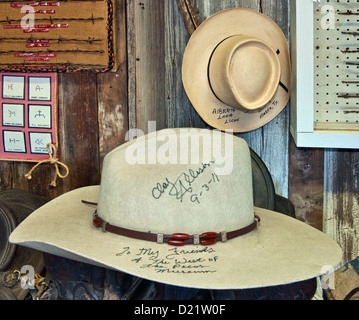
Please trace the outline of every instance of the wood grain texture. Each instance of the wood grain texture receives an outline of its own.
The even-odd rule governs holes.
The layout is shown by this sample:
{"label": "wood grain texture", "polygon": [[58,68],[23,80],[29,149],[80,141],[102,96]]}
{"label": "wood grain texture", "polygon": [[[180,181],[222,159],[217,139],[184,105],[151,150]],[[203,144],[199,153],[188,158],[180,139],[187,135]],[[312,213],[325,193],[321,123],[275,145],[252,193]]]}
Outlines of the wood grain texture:
{"label": "wood grain texture", "polygon": [[343,262],[345,263],[352,260],[359,255],[359,155],[358,151],[352,150],[345,150],[327,149],[325,152],[325,157],[324,210],[324,232],[329,235],[339,243],[343,250]]}
{"label": "wood grain texture", "polygon": [[[261,152],[259,153],[266,164],[272,176],[276,191],[280,196],[288,197],[288,186],[289,164],[288,160],[289,144],[289,103],[278,116],[262,128],[263,144]],[[287,1],[267,0],[258,2],[259,11],[271,18],[281,29],[288,40],[289,38],[289,6]]]}
{"label": "wood grain texture", "polygon": [[125,137],[128,130],[127,101],[127,84],[123,81],[123,77],[121,77],[121,71],[114,73],[100,74],[98,80],[98,111],[99,133],[99,149],[101,162],[106,154],[113,149],[125,142]]}
{"label": "wood grain texture", "polygon": [[323,230],[323,213],[324,189],[323,185],[324,181],[324,154],[323,149],[298,148],[296,147],[292,137],[290,137],[289,151],[289,161],[290,165],[289,172],[289,197],[296,209],[296,217],[319,230]]}
{"label": "wood grain texture", "polygon": [[196,30],[200,23],[198,17],[198,13],[194,8],[191,1],[189,0],[178,0],[176,1],[187,30],[190,35]]}
{"label": "wood grain texture", "polygon": [[0,190],[4,190],[10,188],[11,188],[12,184],[14,162],[8,161],[0,161]]}
{"label": "wood grain texture", "polygon": [[98,142],[99,138],[98,129],[98,105],[96,91],[96,74],[90,73],[82,74],[60,74],[59,79],[59,104],[62,108],[59,108],[59,140],[60,160],[68,165],[70,172],[69,176],[54,190],[59,194],[80,187],[98,184],[100,183],[99,160],[99,149]]}
{"label": "wood grain texture", "polygon": [[182,80],[182,65],[183,55],[190,35],[178,7],[174,1],[165,1],[165,46],[166,50],[165,55],[165,65],[166,75],[165,90],[167,121],[167,127],[173,128],[178,127],[195,127],[202,128],[207,126],[197,113],[191,104],[184,90]]}
{"label": "wood grain texture", "polygon": [[144,133],[148,133],[148,123],[151,121],[156,121],[156,129],[166,128],[165,92],[165,63],[164,58],[165,52],[164,29],[164,1],[159,1],[143,0],[140,2],[129,2],[128,15],[132,17],[128,21],[129,40],[128,42],[130,73],[130,81],[129,92],[131,105],[130,106],[130,127],[142,130]]}
{"label": "wood grain texture", "polygon": [[126,25],[126,6],[124,1],[118,1],[115,13],[117,23],[115,27],[116,28],[117,58],[119,66],[116,72],[104,73],[97,74],[98,111],[99,142],[100,164],[102,165],[104,156],[111,150],[125,142],[126,138],[126,134],[129,128],[128,109],[128,92],[127,69],[127,47],[126,42],[127,38]]}
{"label": "wood grain texture", "polygon": [[136,3],[135,1],[129,1],[126,6],[126,16],[127,38],[126,42],[127,48],[127,79],[128,92],[127,96],[128,104],[128,116],[129,128],[136,128],[137,123],[136,114],[136,98],[137,100],[136,91],[136,33],[136,17],[135,13]]}

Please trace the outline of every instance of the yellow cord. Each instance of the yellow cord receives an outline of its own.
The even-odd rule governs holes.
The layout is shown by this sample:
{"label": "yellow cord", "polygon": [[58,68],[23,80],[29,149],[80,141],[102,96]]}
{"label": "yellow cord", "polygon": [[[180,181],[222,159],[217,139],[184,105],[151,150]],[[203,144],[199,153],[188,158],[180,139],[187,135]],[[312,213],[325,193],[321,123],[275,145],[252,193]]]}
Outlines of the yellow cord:
{"label": "yellow cord", "polygon": [[[47,150],[49,155],[49,159],[43,160],[37,163],[25,176],[28,180],[32,180],[32,174],[35,169],[42,164],[47,163],[49,163],[55,166],[56,172],[55,176],[51,183],[50,182],[50,186],[55,187],[56,187],[56,181],[58,176],[63,179],[67,177],[69,173],[69,168],[63,163],[59,161],[60,160],[53,155],[57,155],[57,150],[55,146],[51,143],[47,143]],[[59,165],[60,165],[64,168],[65,168],[66,172],[65,174],[61,174],[59,169]],[[52,153],[51,149],[52,147],[53,151]]]}

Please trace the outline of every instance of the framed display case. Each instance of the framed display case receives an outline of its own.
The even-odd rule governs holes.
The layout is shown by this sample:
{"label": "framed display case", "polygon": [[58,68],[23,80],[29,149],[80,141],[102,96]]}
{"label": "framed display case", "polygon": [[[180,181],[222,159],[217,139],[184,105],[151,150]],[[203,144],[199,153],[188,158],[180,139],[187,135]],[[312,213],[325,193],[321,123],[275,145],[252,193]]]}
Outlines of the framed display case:
{"label": "framed display case", "polygon": [[0,160],[17,161],[31,161],[36,162],[48,159],[49,156],[47,148],[47,143],[57,144],[58,137],[57,122],[57,98],[57,73],[0,73]]}
{"label": "framed display case", "polygon": [[293,72],[293,80],[291,100],[291,116],[290,127],[291,133],[298,147],[341,148],[359,148],[359,8],[357,0],[327,0],[323,1],[303,0],[291,0],[291,23],[290,27],[291,39],[291,53]]}
{"label": "framed display case", "polygon": [[27,72],[31,71],[56,72],[100,72],[113,71],[117,70],[115,31],[115,8],[116,1],[107,0],[25,1],[6,1],[0,0],[0,71],[11,72]]}

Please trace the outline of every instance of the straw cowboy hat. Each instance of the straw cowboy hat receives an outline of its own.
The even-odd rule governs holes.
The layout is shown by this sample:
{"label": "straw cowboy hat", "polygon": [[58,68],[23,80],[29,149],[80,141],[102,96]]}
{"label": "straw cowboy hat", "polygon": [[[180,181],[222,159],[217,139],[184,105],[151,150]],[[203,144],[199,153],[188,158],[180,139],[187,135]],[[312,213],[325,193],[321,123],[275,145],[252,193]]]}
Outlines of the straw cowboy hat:
{"label": "straw cowboy hat", "polygon": [[10,236],[11,242],[67,258],[125,272],[148,280],[185,287],[216,289],[245,289],[293,283],[318,276],[324,272],[324,266],[335,266],[340,262],[342,253],[338,245],[325,234],[302,222],[286,215],[254,206],[250,151],[245,141],[233,135],[216,130],[182,128],[157,131],[128,142],[111,151],[104,159],[101,185],[85,187],[68,192],[49,202],[29,216]]}
{"label": "straw cowboy hat", "polygon": [[234,8],[219,12],[210,17],[201,24],[192,35],[184,53],[182,69],[182,79],[185,90],[192,104],[204,121],[213,127],[222,130],[230,129],[236,132],[245,132],[259,128],[275,118],[284,108],[289,101],[291,81],[291,67],[289,50],[287,40],[278,25],[268,17],[256,11],[245,8]]}

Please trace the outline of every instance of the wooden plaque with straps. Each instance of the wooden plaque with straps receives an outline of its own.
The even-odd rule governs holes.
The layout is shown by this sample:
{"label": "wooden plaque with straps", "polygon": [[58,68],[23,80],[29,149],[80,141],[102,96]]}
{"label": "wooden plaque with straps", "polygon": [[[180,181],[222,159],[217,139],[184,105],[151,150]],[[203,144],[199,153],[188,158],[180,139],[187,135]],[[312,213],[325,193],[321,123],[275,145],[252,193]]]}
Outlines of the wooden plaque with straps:
{"label": "wooden plaque with straps", "polygon": [[69,0],[47,1],[4,1],[0,1],[0,71],[13,72],[29,72],[33,71],[56,72],[98,72],[115,71],[117,67],[115,56],[115,6],[116,0]]}

